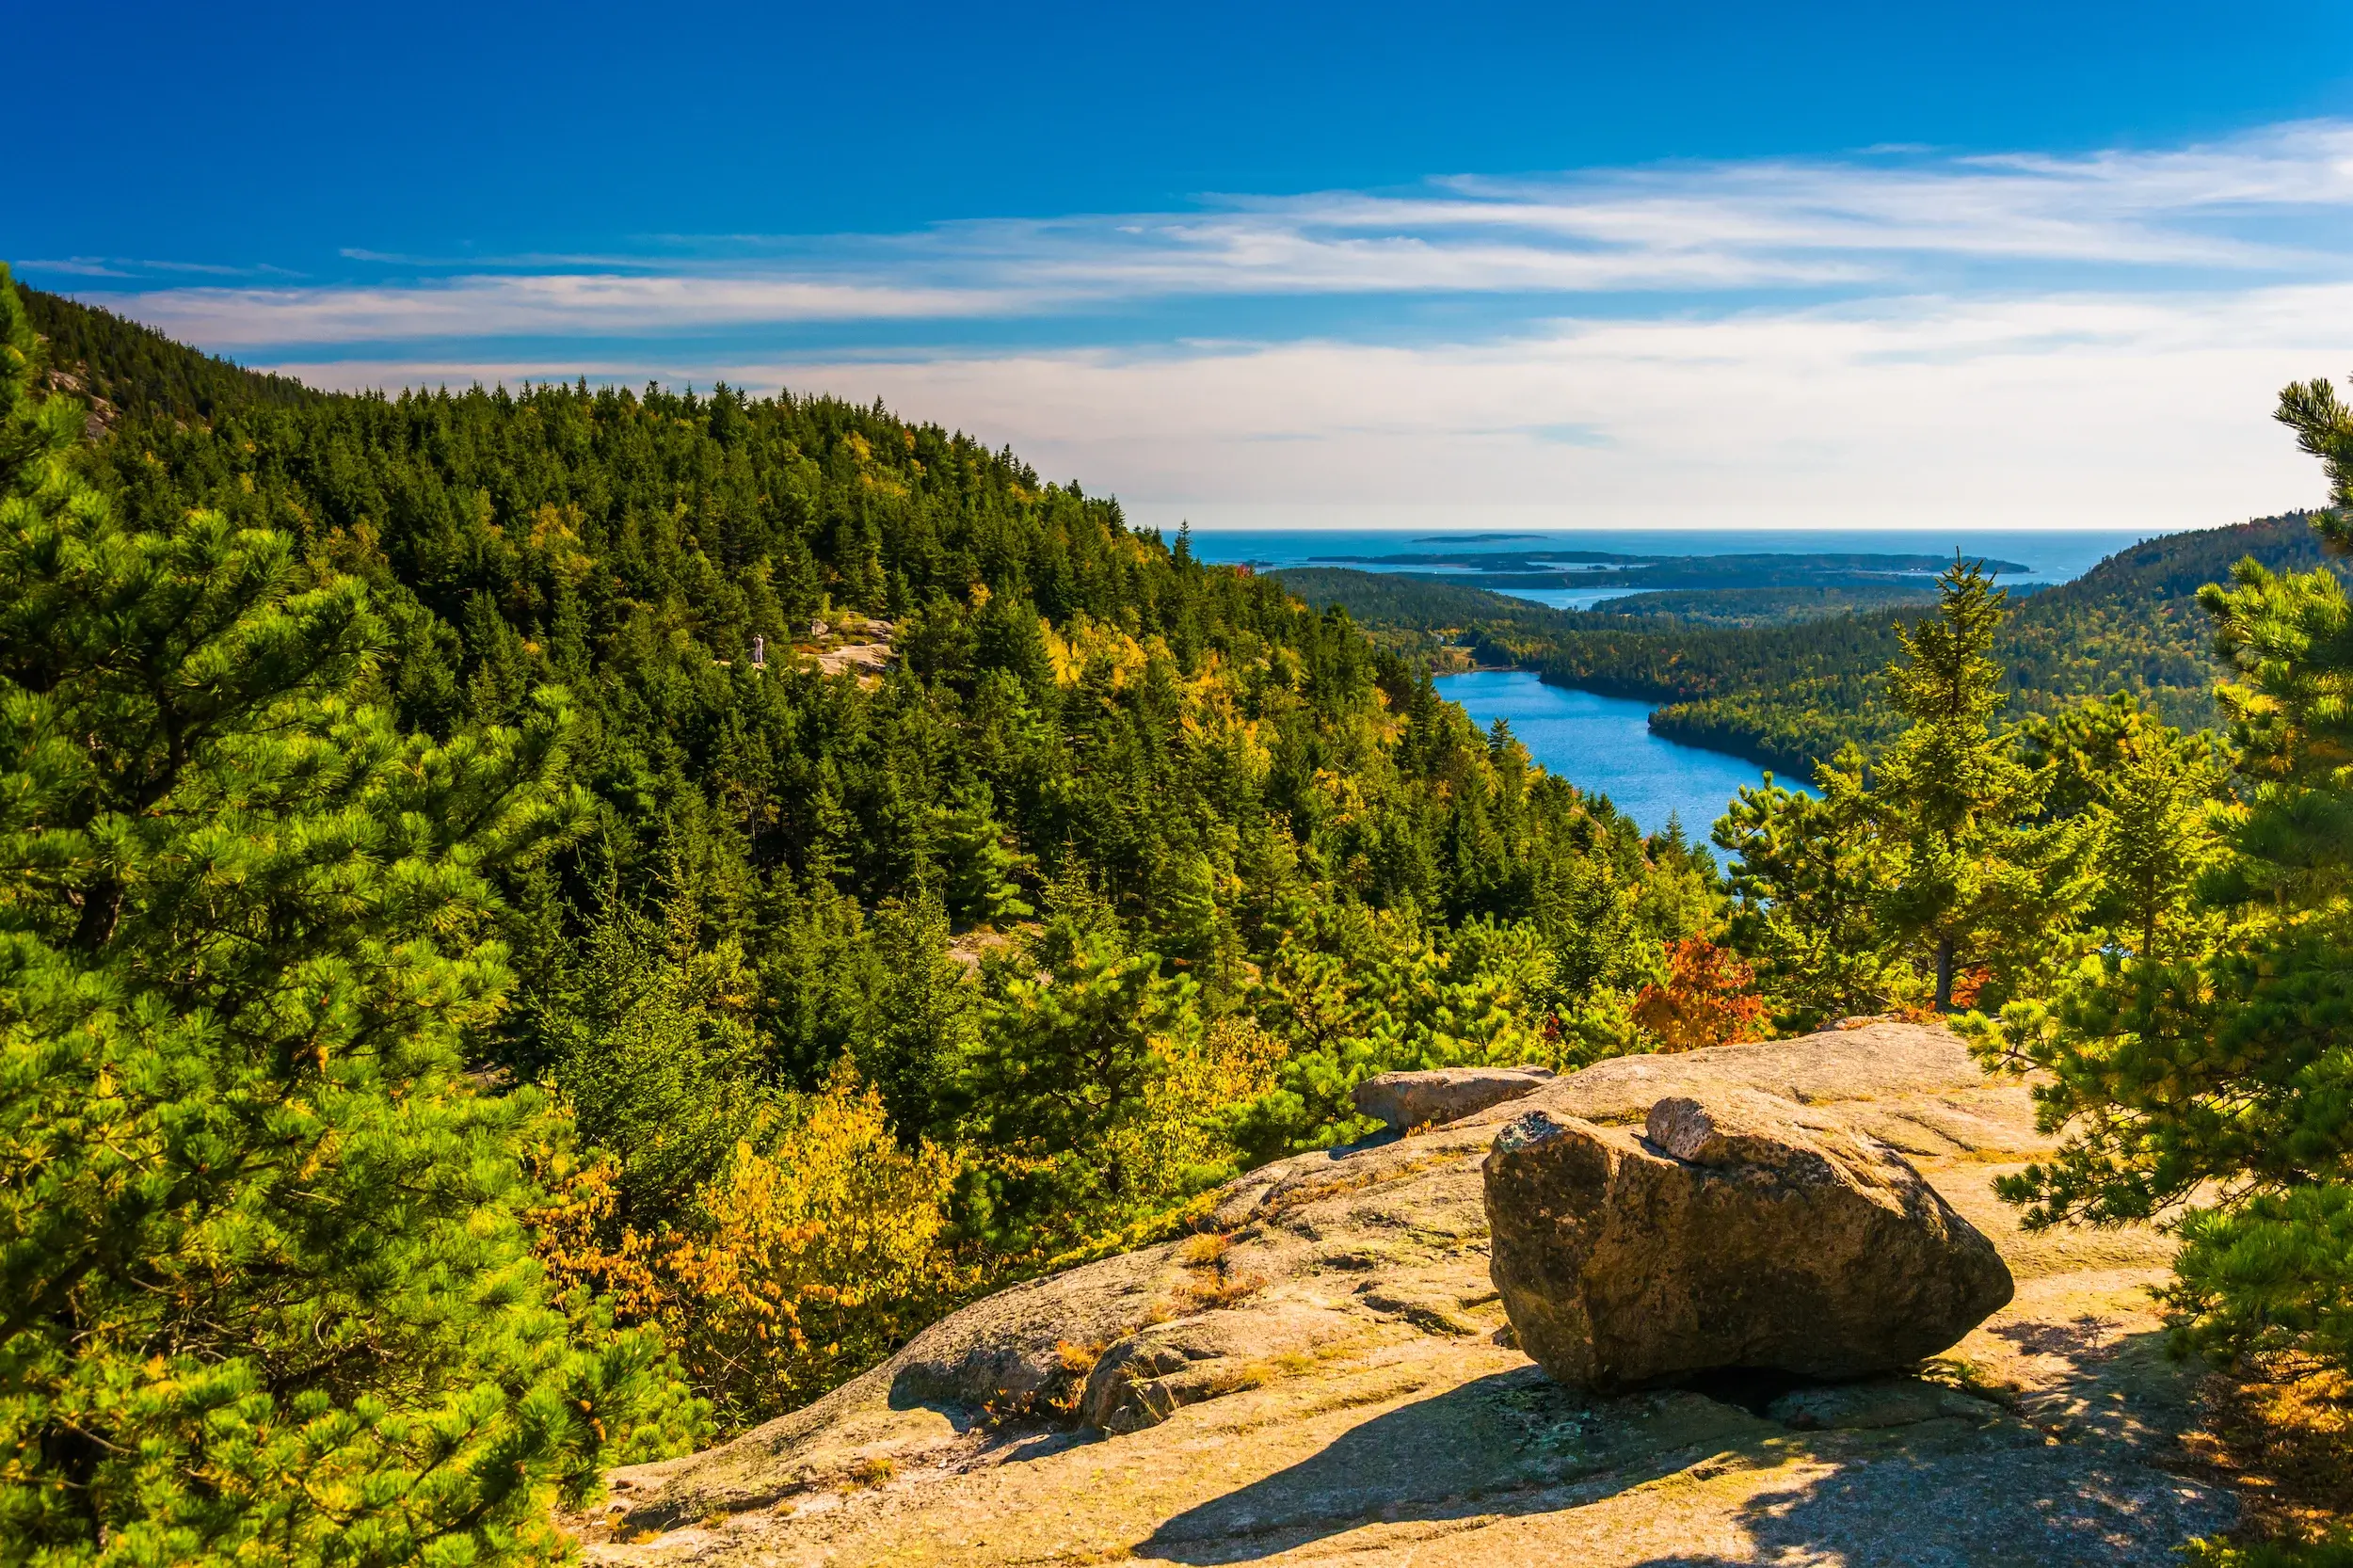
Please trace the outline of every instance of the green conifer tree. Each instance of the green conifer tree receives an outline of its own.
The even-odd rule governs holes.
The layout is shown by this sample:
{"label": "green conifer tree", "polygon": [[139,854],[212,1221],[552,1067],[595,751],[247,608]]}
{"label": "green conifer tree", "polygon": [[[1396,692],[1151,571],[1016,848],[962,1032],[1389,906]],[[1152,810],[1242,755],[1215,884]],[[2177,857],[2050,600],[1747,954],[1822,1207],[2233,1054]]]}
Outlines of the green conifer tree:
{"label": "green conifer tree", "polygon": [[1094,1230],[1125,1221],[1141,1194],[1116,1154],[1118,1137],[1141,1114],[1152,1086],[1167,1070],[1171,1039],[1198,1032],[1197,985],[1189,977],[1166,975],[1160,955],[1136,949],[1074,857],[1068,856],[1048,892],[1050,917],[1033,941],[985,962],[979,1033],[957,1084],[967,1139],[998,1158],[977,1174],[973,1193],[982,1223],[998,1245],[1015,1253],[1078,1240]]}
{"label": "green conifer tree", "polygon": [[1022,899],[1018,878],[1030,866],[1029,858],[1006,843],[1007,833],[996,818],[987,784],[976,783],[957,792],[947,804],[933,808],[933,825],[945,883],[941,897],[952,916],[982,922],[1010,921],[1032,915],[1034,909]]}
{"label": "green conifer tree", "polygon": [[696,1192],[718,1174],[740,1141],[761,1134],[779,1116],[780,1090],[754,1025],[761,1000],[760,982],[734,938],[704,946],[697,901],[680,889],[664,900],[658,921],[612,895],[589,936],[573,1005],[549,1023],[560,1048],[553,1080],[585,1141],[615,1152],[621,1174],[621,1220],[648,1233],[681,1218]]}
{"label": "green conifer tree", "polygon": [[[2249,559],[2201,595],[2237,679],[2218,694],[2231,715],[2236,790],[2211,816],[2220,836],[2217,863],[2194,878],[2195,911],[2212,922],[2197,944],[2164,948],[2144,908],[2137,952],[2110,948],[2068,979],[2048,1001],[2016,1001],[1977,1032],[1989,1059],[2049,1074],[2037,1092],[2045,1126],[2066,1134],[2055,1157],[2001,1184],[2032,1225],[2179,1216],[2176,1300],[2195,1344],[2236,1352],[2297,1351],[2353,1365],[2353,1057],[2344,1044],[2353,1031],[2353,603],[2329,569],[2278,575]],[[2181,809],[2169,764],[2115,785],[2119,814],[2137,813],[2155,852],[2136,847],[2118,859],[2126,880],[2153,890],[2183,873],[2172,825]],[[2327,459],[2335,505],[2352,501],[2353,419],[2325,382],[2288,387],[2278,410],[2307,450]],[[2317,531],[2339,551],[2353,540],[2342,509],[2314,520]]]}
{"label": "green conifer tree", "polygon": [[516,1157],[524,1141],[561,1141],[537,1096],[479,1093],[463,1075],[466,1043],[495,1017],[508,984],[490,879],[568,832],[579,806],[554,776],[564,716],[543,702],[521,728],[432,744],[360,701],[378,634],[360,584],[304,575],[290,539],[196,512],[165,533],[129,530],[77,472],[80,408],[33,392],[39,346],[0,271],[0,1561],[71,1564],[510,1562],[561,1557],[549,1506],[585,1498],[603,1465],[679,1435],[679,1406],[650,1337],[607,1331],[590,1303],[552,1304],[518,1213],[537,1199]]}
{"label": "green conifer tree", "polygon": [[1215,867],[1207,856],[1199,852],[1178,850],[1167,856],[1156,882],[1152,911],[1164,936],[1163,945],[1168,954],[1204,972],[1216,957],[1222,936]]}
{"label": "green conifer tree", "polygon": [[2192,917],[2185,896],[2192,881],[2213,852],[2205,808],[2215,782],[2204,744],[2159,724],[2140,723],[2120,747],[2119,765],[2102,780],[2095,870],[2101,885],[2103,914],[2133,943],[2137,952],[2159,960]]}
{"label": "green conifer tree", "polygon": [[2090,840],[2090,895],[2084,915],[2089,949],[2121,945],[2148,957],[2201,941],[2212,920],[2188,897],[2189,887],[2216,852],[2207,808],[2223,788],[2223,767],[2212,736],[2186,736],[2166,725],[2129,693],[2031,717],[2018,728],[2021,758],[2042,776],[2041,820],[2075,822]]}
{"label": "green conifer tree", "polygon": [[2034,824],[2041,780],[2017,758],[2011,739],[1993,723],[2001,701],[2000,670],[1991,656],[2006,597],[1977,565],[1958,558],[1939,578],[1938,614],[1901,632],[1905,658],[1887,669],[1891,700],[1909,727],[1878,759],[1871,789],[1882,840],[1891,852],[1881,914],[1895,933],[1926,945],[1933,960],[1935,1007],[1951,1009],[1956,966],[1962,958],[1998,966],[2018,959],[2018,946],[2043,942],[2081,894],[2077,866],[2082,836],[2073,824]]}
{"label": "green conifer tree", "polygon": [[978,992],[969,970],[949,952],[950,925],[939,900],[926,892],[909,901],[886,901],[877,910],[872,926],[879,952],[880,989],[864,1032],[850,1049],[860,1077],[880,1091],[899,1137],[911,1147],[919,1137],[947,1136],[955,1082],[972,1050],[978,1021]]}
{"label": "green conifer tree", "polygon": [[1743,789],[1715,830],[1715,841],[1732,856],[1729,878],[1737,904],[1730,920],[1731,945],[1752,959],[1782,1028],[1803,1031],[1842,1016],[1880,1012],[1907,998],[1906,972],[1879,916],[1886,887],[1879,815],[1865,788],[1865,760],[1851,744],[1835,760],[1817,765],[1817,799],[1779,786],[1769,776],[1760,788]]}

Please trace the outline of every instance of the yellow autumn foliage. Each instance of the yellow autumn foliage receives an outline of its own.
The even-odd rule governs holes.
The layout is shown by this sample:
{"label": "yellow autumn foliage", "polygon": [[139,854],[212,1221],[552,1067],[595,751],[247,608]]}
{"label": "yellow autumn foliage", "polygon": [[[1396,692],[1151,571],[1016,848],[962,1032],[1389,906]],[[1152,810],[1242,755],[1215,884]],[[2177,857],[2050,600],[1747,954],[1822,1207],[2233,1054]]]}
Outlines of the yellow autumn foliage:
{"label": "yellow autumn foliage", "polygon": [[879,1094],[844,1073],[808,1101],[806,1115],[765,1149],[742,1143],[722,1175],[701,1194],[702,1229],[666,1247],[660,1264],[669,1288],[660,1317],[695,1383],[728,1410],[748,1413],[791,1409],[875,1363],[935,1315],[959,1283],[943,1240],[955,1164],[950,1153],[927,1143],[909,1152],[895,1141]]}
{"label": "yellow autumn foliage", "polygon": [[927,1142],[909,1151],[896,1143],[879,1095],[845,1070],[800,1105],[791,1123],[768,1139],[740,1142],[721,1174],[696,1195],[696,1224],[648,1238],[613,1224],[614,1192],[609,1160],[566,1169],[552,1203],[533,1215],[543,1266],[559,1281],[607,1296],[618,1319],[660,1324],[696,1391],[712,1400],[726,1426],[743,1425],[806,1402],[877,1362],[941,1312],[968,1283],[946,1245],[947,1204],[957,1170],[953,1155]]}
{"label": "yellow autumn foliage", "polygon": [[1057,684],[1065,689],[1076,685],[1090,664],[1099,658],[1109,663],[1112,689],[1121,689],[1144,671],[1150,660],[1146,648],[1132,635],[1116,626],[1091,618],[1082,613],[1074,615],[1062,632],[1041,616],[1041,631]]}
{"label": "yellow autumn foliage", "polygon": [[1228,1168],[1235,1152],[1215,1112],[1257,1098],[1273,1088],[1284,1050],[1281,1041],[1243,1016],[1231,1016],[1182,1036],[1156,1039],[1152,1048],[1163,1068],[1147,1088],[1137,1114],[1112,1129],[1106,1137],[1106,1156],[1121,1170],[1132,1210],[1114,1217],[1121,1222],[1156,1213],[1185,1201],[1205,1187],[1236,1173]]}

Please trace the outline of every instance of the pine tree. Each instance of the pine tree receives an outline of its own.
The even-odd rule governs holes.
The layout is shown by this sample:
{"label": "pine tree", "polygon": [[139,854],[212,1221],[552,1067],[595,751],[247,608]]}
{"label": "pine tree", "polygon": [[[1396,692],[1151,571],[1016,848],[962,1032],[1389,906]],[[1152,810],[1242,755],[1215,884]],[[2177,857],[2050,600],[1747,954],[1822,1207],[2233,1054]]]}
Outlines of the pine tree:
{"label": "pine tree", "polygon": [[537,1561],[561,1556],[549,1505],[585,1498],[604,1464],[679,1436],[681,1411],[649,1336],[611,1333],[589,1302],[552,1303],[518,1213],[536,1199],[516,1150],[564,1138],[537,1095],[480,1093],[463,1074],[468,1043],[496,1018],[508,984],[491,880],[568,833],[580,805],[558,777],[564,713],[543,701],[521,726],[438,744],[405,734],[362,701],[380,634],[359,582],[304,575],[290,538],[196,512],[166,533],[130,530],[76,472],[79,408],[32,393],[38,345],[0,272],[0,1559],[52,1563]]}
{"label": "pine tree", "polygon": [[673,891],[656,921],[614,896],[589,936],[573,1007],[551,1023],[562,1045],[553,1081],[587,1142],[615,1153],[620,1170],[620,1220],[649,1231],[683,1212],[696,1192],[717,1176],[740,1141],[756,1134],[777,1113],[777,1089],[753,1023],[760,1001],[759,978],[748,970],[737,941],[702,944],[696,901]]}
{"label": "pine tree", "polygon": [[1138,949],[1069,857],[1048,891],[1049,918],[1033,941],[985,962],[979,1035],[957,1083],[967,1138],[999,1157],[987,1176],[983,1223],[1001,1247],[1023,1253],[1058,1240],[1064,1244],[1128,1218],[1144,1192],[1116,1152],[1169,1065],[1175,1042],[1198,1033],[1197,986],[1189,977],[1165,975],[1160,955]]}
{"label": "pine tree", "polygon": [[[2184,1238],[2175,1293],[2194,1344],[2237,1352],[2296,1351],[2353,1364],[2353,1272],[2345,1267],[2353,1205],[2353,604],[2331,571],[2277,575],[2250,560],[2201,594],[2237,680],[2218,693],[2233,720],[2234,798],[2212,812],[2220,834],[2215,864],[2193,877],[2197,944],[2163,952],[2145,908],[2137,952],[2110,948],[2072,976],[2048,1001],[2016,1001],[1980,1033],[1989,1058],[2049,1075],[2037,1092],[2044,1126],[2066,1134],[2055,1157],[2001,1184],[2032,1225],[2177,1216]],[[2119,864],[2145,890],[2182,875],[2184,856],[2172,847],[2179,785],[2168,762],[2137,781],[2129,763],[2114,792],[2121,807],[2153,824],[2157,854],[2135,848]],[[2347,503],[2353,420],[2325,382],[2288,387],[2278,410],[2306,449],[2328,459],[2333,503]],[[2315,529],[2338,550],[2353,538],[2341,510],[2315,520]]]}
{"label": "pine tree", "polygon": [[1168,954],[1201,971],[1209,969],[1220,947],[1222,920],[1217,902],[1216,868],[1205,854],[1178,850],[1170,854],[1155,881],[1154,916],[1164,933],[1163,945]]}
{"label": "pine tree", "polygon": [[2135,943],[2135,952],[2154,960],[2162,957],[2161,938],[2186,922],[2185,893],[2211,853],[2212,840],[2206,829],[2206,804],[2215,783],[2203,744],[2152,721],[2139,724],[2121,745],[2118,765],[2102,779],[2098,846],[2094,862],[2108,919]]}
{"label": "pine tree", "polygon": [[996,819],[989,789],[983,782],[957,792],[946,805],[933,808],[933,824],[945,882],[942,897],[950,914],[979,922],[1007,921],[1032,915],[1033,908],[1022,899],[1017,877],[1030,867],[1028,858],[1007,845],[1005,831]]}
{"label": "pine tree", "polygon": [[2188,897],[2190,887],[2216,852],[2208,808],[2223,790],[2223,764],[2211,735],[2184,736],[2126,693],[2026,720],[2017,731],[2022,760],[2041,775],[2040,819],[2045,823],[2076,822],[2089,841],[2089,898],[2084,911],[2087,951],[2117,946],[2152,958],[2202,940],[2212,920]]}
{"label": "pine tree", "polygon": [[1905,656],[1886,672],[1892,703],[1910,723],[1878,760],[1871,791],[1882,840],[1892,852],[1881,914],[1895,932],[1927,944],[1932,955],[1935,1008],[1951,1010],[1957,963],[1964,956],[1984,965],[2014,961],[2017,945],[2041,942],[2080,892],[2072,858],[2081,854],[2080,835],[2071,824],[2034,824],[2040,779],[2016,758],[2013,743],[1993,722],[2000,702],[2000,670],[1990,656],[2007,597],[1977,565],[1958,558],[1939,578],[1938,614],[1901,632]]}
{"label": "pine tree", "polygon": [[1878,1013],[1907,999],[1906,971],[1879,916],[1887,888],[1878,812],[1865,788],[1865,760],[1851,744],[1834,760],[1817,765],[1818,799],[1776,785],[1769,775],[1763,786],[1742,790],[1716,829],[1715,841],[1732,856],[1729,879],[1737,903],[1729,921],[1732,946],[1753,959],[1782,1027],[1801,1032],[1846,1016]]}
{"label": "pine tree", "polygon": [[850,1049],[859,1075],[880,1093],[899,1138],[910,1147],[921,1137],[948,1133],[955,1082],[972,1050],[978,1021],[978,992],[968,969],[949,953],[949,923],[939,901],[926,893],[911,901],[887,901],[876,912],[872,927],[880,956],[881,989],[864,1032]]}

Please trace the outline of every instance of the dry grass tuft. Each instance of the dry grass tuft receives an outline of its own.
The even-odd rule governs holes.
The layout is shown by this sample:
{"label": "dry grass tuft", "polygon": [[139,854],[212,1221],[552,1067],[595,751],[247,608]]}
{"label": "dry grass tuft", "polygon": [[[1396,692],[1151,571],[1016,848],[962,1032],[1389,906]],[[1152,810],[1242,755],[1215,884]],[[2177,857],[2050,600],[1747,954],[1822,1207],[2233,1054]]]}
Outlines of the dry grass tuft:
{"label": "dry grass tuft", "polygon": [[851,1491],[878,1488],[894,1479],[898,1473],[897,1461],[888,1455],[870,1455],[858,1459],[849,1469],[846,1476],[846,1488]]}
{"label": "dry grass tuft", "polygon": [[1057,1340],[1056,1357],[1061,1369],[1081,1381],[1090,1374],[1107,1348],[1103,1342],[1081,1344],[1066,1340]]}
{"label": "dry grass tuft", "polygon": [[1173,1260],[1181,1267],[1195,1268],[1218,1264],[1233,1247],[1232,1238],[1225,1233],[1206,1232],[1189,1238],[1173,1251]]}
{"label": "dry grass tuft", "polygon": [[1220,1274],[1208,1278],[1196,1277],[1181,1289],[1194,1311],[1208,1311],[1226,1307],[1258,1293],[1266,1288],[1268,1281],[1263,1274]]}
{"label": "dry grass tuft", "polygon": [[1153,1303],[1151,1321],[1164,1321],[1193,1313],[1225,1307],[1263,1290],[1268,1283],[1263,1274],[1239,1272],[1234,1266],[1232,1238],[1219,1233],[1205,1233],[1189,1239],[1171,1255],[1183,1272],[1183,1278],[1175,1286],[1169,1298]]}

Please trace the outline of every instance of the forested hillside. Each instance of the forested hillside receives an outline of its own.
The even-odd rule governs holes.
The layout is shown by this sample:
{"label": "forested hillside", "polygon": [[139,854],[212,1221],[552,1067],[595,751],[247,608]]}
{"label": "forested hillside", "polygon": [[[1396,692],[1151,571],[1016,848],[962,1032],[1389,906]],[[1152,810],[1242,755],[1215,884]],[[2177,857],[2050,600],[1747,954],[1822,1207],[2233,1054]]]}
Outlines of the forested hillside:
{"label": "forested hillside", "polygon": [[1923,584],[1857,583],[1839,586],[1785,586],[1646,592],[1607,600],[1607,613],[1614,616],[1670,620],[1680,624],[1731,627],[1758,627],[1790,625],[1845,614],[1869,614],[1900,607],[1924,607],[1935,602],[1934,591]]}
{"label": "forested hillside", "polygon": [[[389,1467],[440,1499],[402,1528],[494,1557],[543,1491],[584,1485],[613,1456],[789,1409],[872,1362],[958,1299],[1055,1259],[1181,1224],[1190,1199],[1243,1164],[1361,1132],[1348,1089],[1387,1068],[1483,1061],[1576,1062],[1644,1045],[1680,1005],[1669,944],[1696,936],[1721,899],[1705,855],[1655,840],[1486,734],[1351,621],[1127,524],[1118,506],[960,435],[823,397],[552,387],[377,396],[303,395],[51,300],[8,326],[8,658],[11,995],[50,999],[11,1024],[8,1168],[56,1172],[8,1211],[11,1286],[38,1351],[0,1385],[0,1434],[46,1453],[0,1501],[17,1529],[66,1544],[158,1509],[136,1454],[182,1454],[215,1387],[270,1411],[368,1412],[325,1449],[254,1447],[255,1465]],[[47,368],[69,344],[90,388],[147,387],[98,432]],[[423,1336],[339,1360],[412,1283]],[[179,1378],[183,1345],[215,1368],[161,1402],[108,1404],[121,1379]],[[225,1305],[198,1324],[152,1283],[206,1270]],[[150,1209],[117,1217],[104,1172],[127,1158]],[[427,1454],[441,1441],[520,1458],[451,1469]],[[51,1431],[83,1389],[96,1446]],[[259,1516],[186,1501],[231,1543]],[[448,1160],[447,1207],[408,1195]],[[303,1219],[301,1192],[332,1192],[333,1223]]]}
{"label": "forested hillside", "polygon": [[[1886,740],[1898,725],[1886,702],[1881,674],[1900,651],[1900,629],[1926,613],[1918,608],[1870,611],[1781,625],[1733,627],[1611,612],[1557,612],[1478,589],[1338,572],[1284,574],[1311,600],[1345,605],[1400,651],[1428,656],[1453,646],[1482,662],[1527,664],[1561,684],[1660,703],[1651,724],[1657,732],[1801,774],[1849,742],[1871,744]],[[2309,570],[2325,560],[2306,516],[2295,515],[2153,539],[2111,557],[2078,580],[2022,597],[2004,624],[1997,648],[2009,715],[2054,712],[2084,696],[2124,691],[2144,699],[2169,723],[2196,729],[2217,722],[2211,691],[2221,672],[2196,593],[2249,556],[2278,571]]]}
{"label": "forested hillside", "polygon": [[[2234,563],[2250,556],[2275,571],[2309,570],[2326,560],[2306,517],[2295,515],[2153,539],[2117,554],[2075,581],[2032,594],[2006,620],[1995,648],[2009,715],[2054,712],[2085,697],[2122,692],[2143,700],[2169,724],[2198,729],[2219,722],[2212,693],[2223,668],[2214,650],[2212,624],[2197,600],[2201,585],[2227,579]],[[1756,632],[1725,632],[1664,649],[1609,634],[1564,638],[1545,665],[1548,677],[1578,683],[1596,678],[1613,680],[1626,693],[1666,701],[1652,725],[1671,737],[1738,752],[1785,768],[1801,771],[1850,741],[1873,744],[1891,737],[1897,725],[1879,677],[1899,649],[1897,616],[1858,616],[1845,620]]]}
{"label": "forested hillside", "polygon": [[59,389],[88,396],[104,423],[118,413],[193,423],[211,419],[215,411],[250,403],[301,404],[322,395],[292,377],[251,371],[174,343],[156,331],[106,312],[38,290],[19,291],[33,328],[46,341],[47,375]]}
{"label": "forested hillside", "polygon": [[1478,663],[1511,664],[1549,644],[1564,626],[1563,612],[1488,589],[1394,573],[1377,573],[1341,568],[1291,568],[1269,575],[1311,605],[1342,608],[1377,645],[1439,671]]}
{"label": "forested hillside", "polygon": [[[1011,925],[1064,884],[1084,884],[1191,974],[1230,988],[1289,927],[1334,900],[1447,920],[1518,919],[1640,871],[1632,833],[1474,732],[1407,665],[1375,652],[1344,616],[1316,616],[1273,583],[1206,566],[1124,523],[1117,506],[943,431],[829,400],[555,388],[246,405],[218,414],[212,430],[128,422],[97,461],[128,517],[161,529],[192,506],[295,537],[314,565],[365,581],[396,632],[376,678],[403,725],[436,735],[520,719],[544,686],[561,686],[574,712],[573,772],[603,806],[598,830],[518,930],[535,962],[566,963],[572,920],[630,889],[690,901],[708,941],[739,940],[760,973],[760,1030],[792,1077],[812,1086],[857,1036],[884,976],[862,958],[866,915],[893,901],[931,902],[954,925]],[[894,650],[883,678],[825,678],[808,655],[861,626]],[[551,1060],[552,999],[502,1048],[525,1071]]]}

